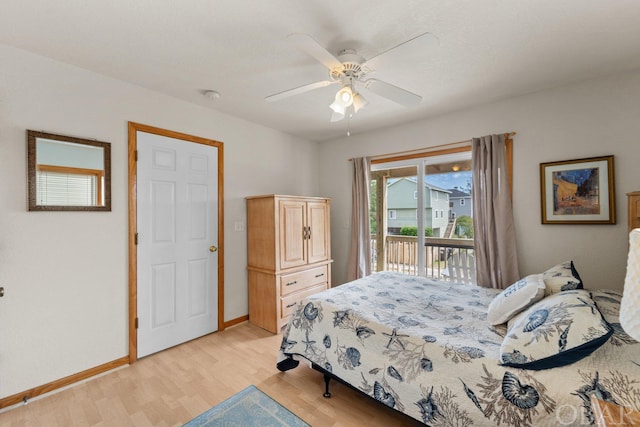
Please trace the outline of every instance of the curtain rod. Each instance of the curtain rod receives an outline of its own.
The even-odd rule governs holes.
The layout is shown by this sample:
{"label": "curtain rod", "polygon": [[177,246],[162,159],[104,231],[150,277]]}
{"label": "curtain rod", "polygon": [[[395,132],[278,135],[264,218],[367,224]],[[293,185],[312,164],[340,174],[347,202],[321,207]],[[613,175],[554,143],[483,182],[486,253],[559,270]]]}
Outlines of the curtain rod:
{"label": "curtain rod", "polygon": [[[433,149],[443,148],[462,145],[463,144],[469,144],[473,140],[469,139],[467,140],[459,141],[457,142],[447,143],[429,147],[419,149],[403,151],[371,156],[369,156],[369,159],[372,160],[383,158],[400,156],[405,155],[409,155],[423,153],[428,153],[432,151],[437,151]],[[509,138],[517,134],[515,132],[508,132],[504,134],[505,138]],[[353,158],[349,158],[348,161],[353,161]]]}

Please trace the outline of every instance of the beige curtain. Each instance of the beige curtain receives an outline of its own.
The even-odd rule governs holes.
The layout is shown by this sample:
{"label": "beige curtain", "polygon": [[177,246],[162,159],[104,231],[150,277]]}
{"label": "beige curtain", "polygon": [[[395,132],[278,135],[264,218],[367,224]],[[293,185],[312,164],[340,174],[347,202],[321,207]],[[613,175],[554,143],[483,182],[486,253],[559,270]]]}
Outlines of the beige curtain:
{"label": "beige curtain", "polygon": [[370,193],[370,182],[369,161],[366,157],[353,159],[352,208],[351,235],[351,241],[348,270],[348,280],[354,280],[369,275],[371,271],[370,224],[369,219]]}
{"label": "beige curtain", "polygon": [[516,242],[507,169],[505,135],[491,135],[472,139],[473,202],[474,240],[478,285],[491,288],[504,289],[519,279],[518,263],[516,251]]}

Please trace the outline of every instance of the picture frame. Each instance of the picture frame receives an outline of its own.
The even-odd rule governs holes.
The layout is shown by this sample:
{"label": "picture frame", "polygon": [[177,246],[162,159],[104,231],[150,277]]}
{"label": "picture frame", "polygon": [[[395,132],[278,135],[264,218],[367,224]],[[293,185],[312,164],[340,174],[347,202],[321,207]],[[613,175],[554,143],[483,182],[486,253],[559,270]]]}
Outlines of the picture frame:
{"label": "picture frame", "polygon": [[616,224],[615,205],[614,168],[614,155],[607,156],[550,162],[540,164],[541,197],[541,210],[542,224]]}

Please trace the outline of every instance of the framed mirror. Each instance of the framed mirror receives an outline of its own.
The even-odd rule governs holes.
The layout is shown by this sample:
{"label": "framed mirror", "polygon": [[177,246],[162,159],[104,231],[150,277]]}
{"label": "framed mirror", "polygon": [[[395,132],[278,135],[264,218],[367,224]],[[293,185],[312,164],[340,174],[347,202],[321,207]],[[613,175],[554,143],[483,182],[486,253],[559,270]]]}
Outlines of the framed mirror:
{"label": "framed mirror", "polygon": [[111,176],[110,143],[59,135],[31,130],[27,130],[28,178],[28,211],[111,211]]}

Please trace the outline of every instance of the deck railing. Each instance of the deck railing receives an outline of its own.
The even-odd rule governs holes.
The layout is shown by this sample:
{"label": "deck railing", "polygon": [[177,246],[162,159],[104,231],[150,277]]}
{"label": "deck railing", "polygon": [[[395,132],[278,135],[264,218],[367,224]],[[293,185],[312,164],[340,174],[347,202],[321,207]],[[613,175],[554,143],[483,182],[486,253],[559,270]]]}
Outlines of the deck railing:
{"label": "deck railing", "polygon": [[[425,263],[427,277],[441,280],[456,281],[457,274],[452,269],[451,261],[456,260],[455,268],[460,269],[459,259],[472,260],[474,255],[474,244],[473,239],[458,239],[425,237]],[[385,242],[385,256],[383,267],[385,271],[393,271],[411,275],[418,275],[418,257],[417,236],[407,236],[387,235]],[[372,271],[377,271],[376,239],[371,239],[371,261]]]}

